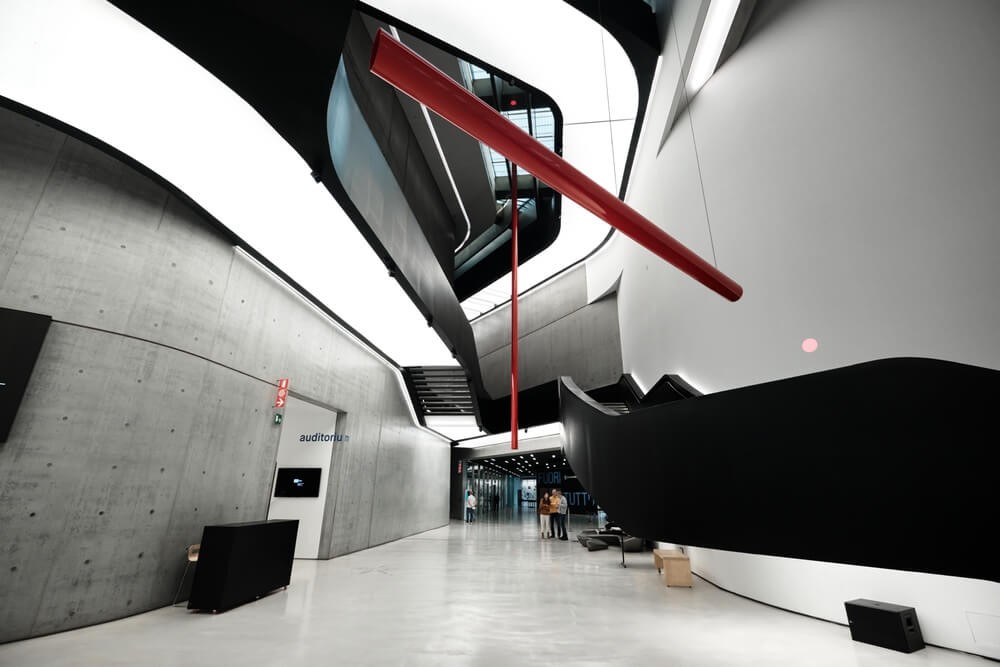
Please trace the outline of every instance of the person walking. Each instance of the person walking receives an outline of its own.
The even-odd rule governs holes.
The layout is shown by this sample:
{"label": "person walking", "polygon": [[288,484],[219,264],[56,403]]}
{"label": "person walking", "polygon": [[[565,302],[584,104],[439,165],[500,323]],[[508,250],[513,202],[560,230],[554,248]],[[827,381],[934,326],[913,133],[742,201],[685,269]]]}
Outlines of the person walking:
{"label": "person walking", "polygon": [[549,494],[545,492],[538,504],[538,509],[540,521],[540,530],[542,539],[546,539],[552,536],[551,531],[551,506]]}
{"label": "person walking", "polygon": [[556,510],[555,516],[556,520],[556,529],[559,535],[557,539],[564,540],[568,540],[567,529],[568,499],[562,494],[560,489],[554,489],[554,493],[556,500],[555,504]]}
{"label": "person walking", "polygon": [[466,505],[466,522],[470,522],[474,521],[477,502],[476,498],[471,489],[467,492]]}

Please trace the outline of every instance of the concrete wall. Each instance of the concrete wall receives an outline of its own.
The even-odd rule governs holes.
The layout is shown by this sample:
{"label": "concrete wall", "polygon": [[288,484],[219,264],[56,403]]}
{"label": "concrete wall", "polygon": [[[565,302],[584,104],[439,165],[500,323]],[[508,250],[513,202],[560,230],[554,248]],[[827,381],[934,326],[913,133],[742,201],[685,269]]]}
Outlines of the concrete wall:
{"label": "concrete wall", "polygon": [[165,190],[131,168],[74,139],[8,111],[0,112],[0,306],[50,314],[54,319],[9,438],[0,450],[0,642],[97,623],[169,604],[181,579],[186,545],[199,541],[205,524],[265,519],[280,428],[272,423],[276,379],[288,376],[296,394],[340,411],[338,428],[351,436],[334,454],[320,555],[332,557],[447,523],[449,446],[413,424],[395,371],[368,353]]}
{"label": "concrete wall", "polygon": [[[586,267],[580,266],[519,299],[519,384],[524,390],[569,374],[582,389],[590,389],[618,382],[623,373],[618,318],[617,295],[613,293],[592,303],[588,303]],[[507,304],[472,322],[485,386],[493,397],[510,396],[510,305]]]}

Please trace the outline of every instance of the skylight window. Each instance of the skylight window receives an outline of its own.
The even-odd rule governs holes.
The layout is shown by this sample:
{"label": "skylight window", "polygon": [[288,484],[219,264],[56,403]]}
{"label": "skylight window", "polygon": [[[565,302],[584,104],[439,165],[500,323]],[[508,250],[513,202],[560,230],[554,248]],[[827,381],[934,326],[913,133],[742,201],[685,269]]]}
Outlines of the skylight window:
{"label": "skylight window", "polygon": [[[532,133],[534,137],[550,150],[554,150],[555,143],[555,120],[551,109],[547,107],[531,109],[531,123],[529,124],[528,110],[522,109],[501,111],[501,113],[520,128],[526,132]],[[491,148],[489,150],[494,177],[508,177],[506,158]],[[521,173],[528,173],[522,170]]]}
{"label": "skylight window", "polygon": [[483,69],[475,65],[470,63],[469,65],[471,72],[473,80],[488,79],[490,78],[490,75]]}

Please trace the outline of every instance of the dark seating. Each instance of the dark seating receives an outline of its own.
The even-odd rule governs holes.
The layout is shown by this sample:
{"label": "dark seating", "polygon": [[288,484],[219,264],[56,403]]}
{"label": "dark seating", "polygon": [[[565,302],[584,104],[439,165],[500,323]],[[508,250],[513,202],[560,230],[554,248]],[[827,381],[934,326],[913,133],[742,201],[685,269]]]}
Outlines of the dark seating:
{"label": "dark seating", "polygon": [[620,527],[609,520],[603,529],[587,529],[579,532],[577,538],[581,545],[591,551],[606,549],[612,546],[619,546],[622,556],[622,567],[626,567],[625,552],[642,552],[646,543],[643,538],[629,535]]}
{"label": "dark seating", "polygon": [[621,531],[607,531],[585,530],[578,534],[578,540],[582,545],[586,546],[586,540],[595,539],[603,541],[610,545],[618,545],[623,543],[626,551],[633,552],[643,551],[643,539],[639,537],[628,535]]}
{"label": "dark seating", "polygon": [[641,552],[643,549],[643,539],[635,536],[625,536],[622,545],[625,552]]}

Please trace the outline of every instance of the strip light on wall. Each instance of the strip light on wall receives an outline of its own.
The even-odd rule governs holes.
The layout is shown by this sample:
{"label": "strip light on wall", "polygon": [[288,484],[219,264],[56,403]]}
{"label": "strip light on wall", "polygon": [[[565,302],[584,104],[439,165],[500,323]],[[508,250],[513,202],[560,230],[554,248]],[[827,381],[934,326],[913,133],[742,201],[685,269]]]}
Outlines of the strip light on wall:
{"label": "strip light on wall", "polygon": [[711,0],[698,40],[695,53],[688,74],[686,86],[689,95],[695,95],[715,72],[723,48],[731,30],[735,16],[741,0]]}

